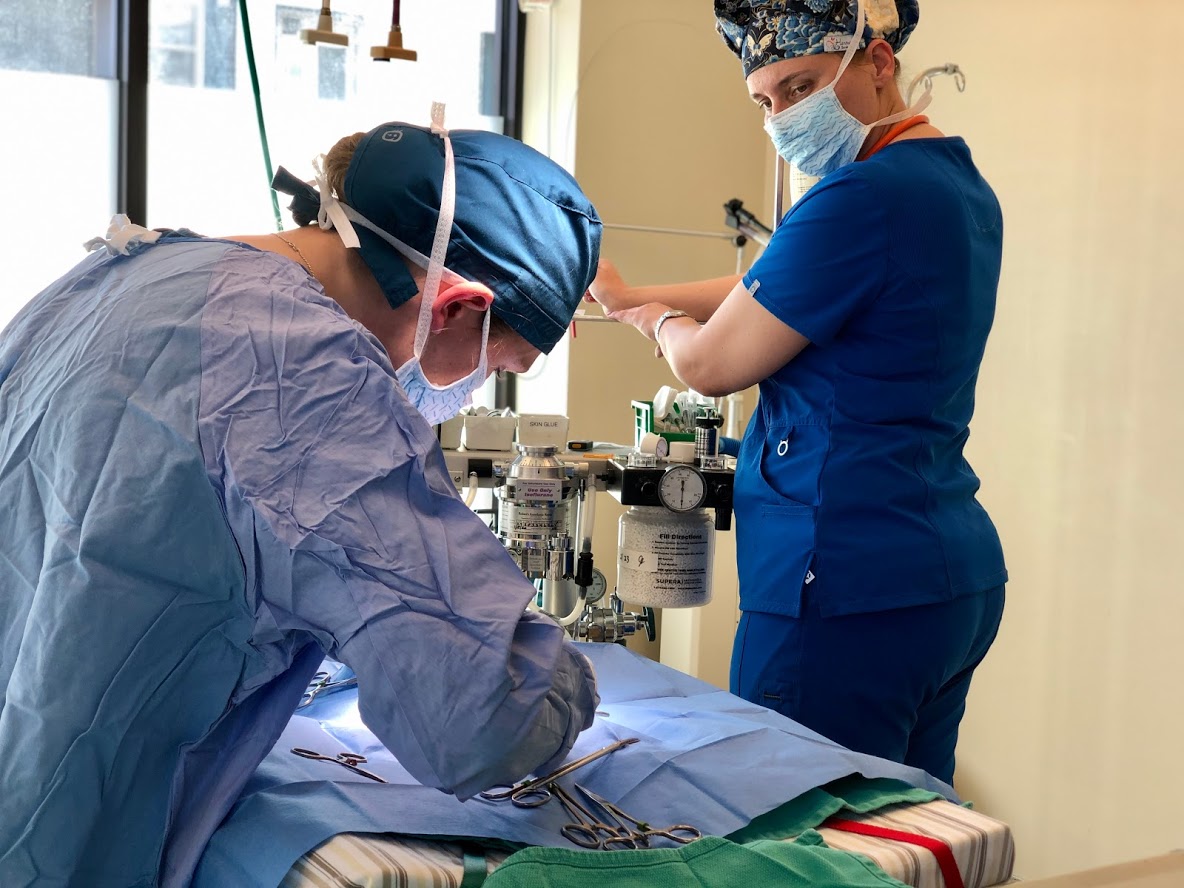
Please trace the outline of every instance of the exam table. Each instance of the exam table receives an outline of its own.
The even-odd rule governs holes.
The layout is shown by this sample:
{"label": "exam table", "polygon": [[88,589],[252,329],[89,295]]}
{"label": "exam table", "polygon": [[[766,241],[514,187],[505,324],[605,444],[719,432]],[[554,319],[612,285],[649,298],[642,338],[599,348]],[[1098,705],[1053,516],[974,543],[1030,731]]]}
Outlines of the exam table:
{"label": "exam table", "polygon": [[[941,888],[955,878],[968,888],[999,885],[1010,879],[1015,850],[1007,825],[962,806],[951,788],[918,770],[847,750],[779,715],[614,645],[580,645],[596,667],[602,700],[595,724],[580,739],[568,760],[630,735],[641,741],[593,762],[563,781],[580,781],[636,816],[656,824],[693,823],[706,837],[684,847],[656,841],[652,850],[592,851],[578,849],[559,832],[567,818],[556,801],[530,810],[477,798],[465,802],[416,784],[359,721],[354,690],[340,692],[295,716],[207,847],[193,887],[281,885],[285,888],[351,888],[355,886],[474,886],[577,885],[608,879],[614,884],[649,884],[658,867],[679,867],[690,857],[726,859],[738,888],[752,888],[752,873],[761,871],[761,885],[910,885]],[[377,783],[332,763],[292,755],[293,747],[334,753],[343,748],[367,756],[363,768],[389,782]]]}

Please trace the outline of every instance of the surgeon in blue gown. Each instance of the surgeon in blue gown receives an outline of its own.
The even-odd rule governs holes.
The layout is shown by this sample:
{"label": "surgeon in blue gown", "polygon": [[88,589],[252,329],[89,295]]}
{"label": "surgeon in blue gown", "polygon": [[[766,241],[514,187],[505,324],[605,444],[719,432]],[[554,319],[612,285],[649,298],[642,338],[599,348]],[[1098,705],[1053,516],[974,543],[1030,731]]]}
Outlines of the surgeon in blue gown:
{"label": "surgeon in blue gown", "polygon": [[187,884],[206,841],[284,727],[322,658],[330,655],[356,671],[362,718],[419,781],[463,797],[559,761],[592,720],[598,699],[591,667],[552,620],[523,611],[534,590],[486,527],[457,497],[433,433],[493,371],[522,371],[559,341],[596,269],[601,225],[591,204],[564,170],[519,142],[489,133],[445,130],[438,122],[431,130],[394,122],[340,141],[318,167],[317,187],[280,175],[299,227],[277,235],[207,238],[183,230],[149,231],[118,217],[85,260],[35,297],[0,336],[0,759],[0,886],[108,888]]}
{"label": "surgeon in blue gown", "polygon": [[994,317],[1003,241],[1002,209],[962,138],[943,134],[922,114],[928,95],[909,108],[898,86],[898,52],[919,22],[919,0],[715,0],[718,32],[740,60],[749,94],[765,115],[765,128],[781,158],[819,180],[789,211],[746,276],[631,289],[608,264],[591,291],[610,313],[655,340],[680,380],[704,394],[725,395],[759,385],[760,399],[739,451],[735,493],[740,609],[732,662],[731,689],[855,750],[922,768],[947,783],[953,781],[957,737],[972,677],[996,637],[1004,606],[1007,575],[999,534],[977,497],[980,481],[965,457],[979,371]]}

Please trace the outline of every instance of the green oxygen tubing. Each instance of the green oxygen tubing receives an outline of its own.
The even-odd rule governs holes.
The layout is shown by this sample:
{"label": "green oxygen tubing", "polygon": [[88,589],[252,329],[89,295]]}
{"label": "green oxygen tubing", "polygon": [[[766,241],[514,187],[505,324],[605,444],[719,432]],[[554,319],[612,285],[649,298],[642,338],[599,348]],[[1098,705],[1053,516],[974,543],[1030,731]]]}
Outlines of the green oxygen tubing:
{"label": "green oxygen tubing", "polygon": [[271,187],[274,174],[270,154],[253,45],[246,0],[239,0],[238,6],[242,23],[246,54],[251,80],[258,128],[267,178],[267,184],[276,224],[276,231],[282,231],[284,227],[278,200],[276,193]]}

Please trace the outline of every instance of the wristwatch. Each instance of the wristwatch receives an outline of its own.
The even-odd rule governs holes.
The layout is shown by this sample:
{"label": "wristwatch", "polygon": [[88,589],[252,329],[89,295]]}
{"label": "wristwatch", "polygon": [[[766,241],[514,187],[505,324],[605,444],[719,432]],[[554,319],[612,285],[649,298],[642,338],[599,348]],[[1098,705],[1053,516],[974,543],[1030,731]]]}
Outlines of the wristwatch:
{"label": "wristwatch", "polygon": [[662,325],[668,320],[672,318],[687,317],[688,313],[681,310],[667,310],[659,316],[654,325],[653,330],[653,338],[657,343]]}

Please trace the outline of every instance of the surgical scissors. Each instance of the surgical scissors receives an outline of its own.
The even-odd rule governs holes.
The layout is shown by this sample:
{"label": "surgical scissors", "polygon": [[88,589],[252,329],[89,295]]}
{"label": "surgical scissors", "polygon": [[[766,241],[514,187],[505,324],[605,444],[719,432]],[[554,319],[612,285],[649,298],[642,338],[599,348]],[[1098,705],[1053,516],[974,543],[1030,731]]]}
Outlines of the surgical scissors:
{"label": "surgical scissors", "polygon": [[[615,847],[630,849],[635,848],[648,848],[650,838],[663,838],[679,844],[688,844],[702,838],[702,833],[698,828],[685,824],[677,824],[661,829],[655,829],[649,823],[637,819],[625,813],[615,804],[592,792],[579,784],[575,784],[575,788],[586,797],[593,807],[616,823],[615,828],[610,824],[596,823],[597,828],[605,827],[615,833],[600,840],[600,846],[605,850],[610,850]],[[567,832],[562,833],[570,840],[575,841]]]}
{"label": "surgical scissors", "polygon": [[551,773],[539,778],[528,779],[512,786],[495,787],[479,794],[482,798],[493,801],[511,800],[515,806],[528,808],[539,807],[551,799],[552,793],[549,787],[557,779],[625,746],[639,742],[639,738],[628,738],[608,745],[575,761],[562,766]]}
{"label": "surgical scissors", "polygon": [[345,751],[338,753],[336,757],[331,757],[309,749],[297,747],[290,749],[292,753],[305,758],[336,763],[355,773],[380,783],[388,783],[385,779],[378,775],[358,767],[359,764],[367,762],[366,756]]}
{"label": "surgical scissors", "polygon": [[298,710],[306,707],[312,703],[319,694],[326,693],[332,693],[357,685],[358,681],[356,675],[342,680],[333,681],[329,673],[320,670],[314,675],[296,708]]}

